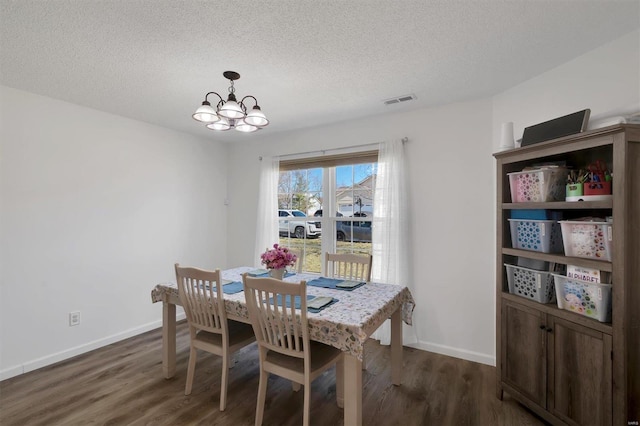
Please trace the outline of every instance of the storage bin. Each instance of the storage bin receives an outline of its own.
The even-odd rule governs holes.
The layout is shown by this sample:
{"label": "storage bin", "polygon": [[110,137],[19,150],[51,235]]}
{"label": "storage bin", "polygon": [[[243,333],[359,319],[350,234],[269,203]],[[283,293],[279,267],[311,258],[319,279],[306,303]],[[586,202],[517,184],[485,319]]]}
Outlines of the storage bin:
{"label": "storage bin", "polygon": [[568,256],[611,261],[612,257],[612,223],[601,221],[560,221],[565,255]]}
{"label": "storage bin", "polygon": [[518,256],[517,261],[517,266],[542,271],[549,271],[549,262],[541,260],[534,259]]}
{"label": "storage bin", "polygon": [[505,263],[509,288],[510,293],[544,304],[555,301],[554,279],[550,272],[534,270]]}
{"label": "storage bin", "polygon": [[584,188],[583,183],[577,183],[573,184],[567,184],[566,187],[566,198],[571,197],[576,197],[583,196],[584,194]]}
{"label": "storage bin", "polygon": [[557,304],[559,308],[571,311],[597,320],[601,322],[611,322],[611,292],[612,286],[608,284],[592,283],[556,274],[551,274],[554,278],[555,284]]}
{"label": "storage bin", "polygon": [[513,203],[534,202],[564,201],[565,197],[566,180],[568,175],[568,169],[561,167],[542,169],[528,171],[508,173],[511,193],[511,199]]}
{"label": "storage bin", "polygon": [[612,193],[612,181],[606,181],[604,182],[590,182],[584,183],[584,195],[588,196],[595,195],[608,195]]}
{"label": "storage bin", "polygon": [[545,209],[515,209],[511,211],[510,217],[513,219],[523,219],[546,220],[562,220],[562,211],[549,210]]}
{"label": "storage bin", "polygon": [[557,253],[562,251],[562,239],[560,226],[557,221],[551,220],[530,220],[508,219],[510,226],[512,245],[513,248],[528,250],[546,253]]}

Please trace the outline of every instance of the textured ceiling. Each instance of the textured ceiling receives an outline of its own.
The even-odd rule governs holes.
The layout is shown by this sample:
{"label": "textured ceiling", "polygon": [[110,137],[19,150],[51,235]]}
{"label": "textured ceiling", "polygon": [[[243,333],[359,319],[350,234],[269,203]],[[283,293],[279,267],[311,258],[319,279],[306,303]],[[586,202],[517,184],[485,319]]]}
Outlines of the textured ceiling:
{"label": "textured ceiling", "polygon": [[[208,90],[226,95],[229,84],[222,76],[224,70],[234,70],[242,74],[236,85],[237,96],[254,95],[272,123],[261,134],[319,125],[360,117],[431,106],[490,96],[539,74],[640,27],[640,1],[522,0],[498,1],[330,1],[308,0],[284,1],[168,1],[164,0],[92,1],[0,0],[0,84],[222,141],[245,140],[253,135],[209,131],[190,117]],[[413,93],[418,100],[385,107],[383,100]]]}

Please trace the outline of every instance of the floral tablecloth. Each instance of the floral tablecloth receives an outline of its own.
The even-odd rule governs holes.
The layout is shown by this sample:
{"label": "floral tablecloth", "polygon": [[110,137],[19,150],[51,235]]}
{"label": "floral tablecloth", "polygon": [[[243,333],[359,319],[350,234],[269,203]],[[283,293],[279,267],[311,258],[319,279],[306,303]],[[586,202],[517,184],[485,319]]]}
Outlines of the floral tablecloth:
{"label": "floral tablecloth", "polygon": [[[307,312],[311,339],[336,347],[351,354],[361,360],[363,359],[363,345],[369,335],[386,319],[401,306],[403,322],[412,325],[412,315],[415,304],[409,289],[399,285],[376,283],[369,283],[352,291],[348,291],[310,286],[307,287],[307,295],[330,296],[339,301],[317,313]],[[224,294],[225,302],[228,315],[248,319],[244,292],[233,294]],[[151,293],[152,302],[162,302],[165,295],[174,295],[177,301],[178,291],[175,283],[157,284]],[[222,271],[223,278],[233,281],[242,281],[241,275],[256,268],[250,267],[240,267]],[[293,282],[308,281],[318,278],[318,274],[302,273],[285,278],[285,281]]]}

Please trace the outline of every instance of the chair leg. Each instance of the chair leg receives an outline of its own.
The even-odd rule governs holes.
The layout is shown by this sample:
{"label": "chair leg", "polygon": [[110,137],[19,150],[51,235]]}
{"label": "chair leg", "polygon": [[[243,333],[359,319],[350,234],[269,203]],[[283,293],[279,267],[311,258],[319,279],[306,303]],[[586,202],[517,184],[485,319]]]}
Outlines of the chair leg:
{"label": "chair leg", "polygon": [[228,354],[224,354],[222,357],[222,375],[221,379],[220,402],[220,411],[224,411],[226,407],[226,401],[228,382],[228,376],[229,368],[228,364],[229,358]]}
{"label": "chair leg", "polygon": [[266,396],[266,392],[268,377],[268,373],[261,369],[259,381],[259,386],[257,400],[256,417],[255,422],[255,426],[260,426],[262,425],[264,409]]}
{"label": "chair leg", "polygon": [[310,408],[310,404],[311,384],[309,378],[305,376],[304,391],[304,396],[303,419],[303,426],[309,426]]}
{"label": "chair leg", "polygon": [[185,395],[189,395],[191,394],[194,377],[195,371],[195,366],[197,358],[197,350],[195,347],[191,346],[189,359],[188,366],[186,386],[185,391]]}

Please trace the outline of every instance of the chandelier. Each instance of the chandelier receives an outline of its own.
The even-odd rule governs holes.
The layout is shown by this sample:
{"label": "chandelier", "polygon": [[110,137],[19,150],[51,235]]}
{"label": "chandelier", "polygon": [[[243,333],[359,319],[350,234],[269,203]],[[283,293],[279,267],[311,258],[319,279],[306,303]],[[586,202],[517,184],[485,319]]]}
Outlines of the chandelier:
{"label": "chandelier", "polygon": [[[233,128],[238,131],[243,132],[253,132],[270,124],[265,115],[261,110],[255,97],[250,95],[244,97],[238,103],[235,94],[234,81],[239,79],[240,75],[234,71],[225,71],[222,75],[230,81],[229,94],[226,102],[217,92],[209,92],[205,95],[205,99],[200,106],[192,116],[196,120],[206,124],[206,127],[212,130],[225,131]],[[208,96],[214,94],[220,99],[214,109],[208,100]],[[245,101],[252,98],[255,104],[251,110],[247,113],[247,107]]]}

